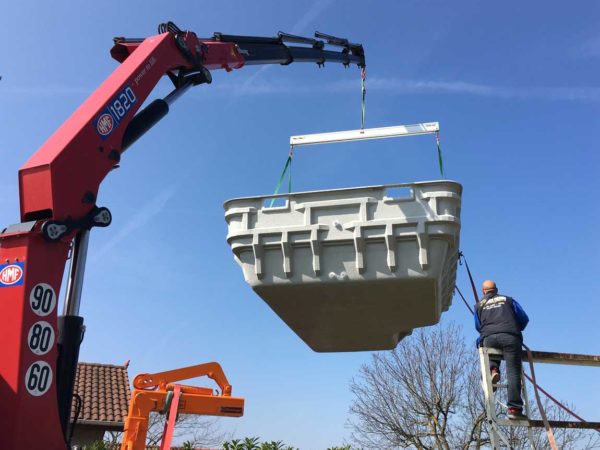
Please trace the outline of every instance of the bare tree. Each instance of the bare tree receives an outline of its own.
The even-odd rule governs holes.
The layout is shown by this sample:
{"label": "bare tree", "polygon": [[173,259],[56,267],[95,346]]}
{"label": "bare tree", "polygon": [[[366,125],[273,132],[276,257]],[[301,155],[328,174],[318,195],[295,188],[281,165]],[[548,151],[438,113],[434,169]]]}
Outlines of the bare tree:
{"label": "bare tree", "polygon": [[[411,336],[403,340],[394,351],[373,354],[370,363],[362,366],[358,375],[351,381],[350,388],[355,397],[350,409],[351,416],[350,423],[356,443],[366,448],[388,449],[397,448],[456,450],[480,449],[489,445],[489,438],[485,425],[485,411],[480,379],[478,355],[472,342],[466,342],[458,326],[450,324],[418,330]],[[585,430],[562,430],[554,432],[560,449],[579,448],[597,448],[598,441]],[[512,428],[506,431],[515,449],[529,448],[526,430],[522,428]],[[534,445],[536,449],[548,448],[543,430],[535,430]],[[558,420],[564,419],[556,407],[547,405],[547,414]],[[533,408],[533,416],[538,409]]]}

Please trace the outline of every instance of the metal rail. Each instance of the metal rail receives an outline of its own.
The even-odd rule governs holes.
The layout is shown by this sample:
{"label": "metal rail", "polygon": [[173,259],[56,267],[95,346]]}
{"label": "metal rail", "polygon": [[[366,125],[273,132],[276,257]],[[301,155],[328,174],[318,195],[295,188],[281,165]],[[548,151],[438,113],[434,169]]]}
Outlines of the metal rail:
{"label": "metal rail", "polygon": [[[583,429],[600,429],[600,422],[591,422],[569,421],[548,420],[548,422],[551,427],[556,428]],[[542,420],[518,420],[498,419],[496,423],[500,426],[521,426],[539,428],[545,428],[544,424]]]}
{"label": "metal rail", "polygon": [[[540,351],[532,351],[533,362],[552,364],[570,365],[591,366],[600,367],[600,355],[573,354],[569,353],[546,352]],[[527,352],[523,351],[523,360],[528,360]]]}

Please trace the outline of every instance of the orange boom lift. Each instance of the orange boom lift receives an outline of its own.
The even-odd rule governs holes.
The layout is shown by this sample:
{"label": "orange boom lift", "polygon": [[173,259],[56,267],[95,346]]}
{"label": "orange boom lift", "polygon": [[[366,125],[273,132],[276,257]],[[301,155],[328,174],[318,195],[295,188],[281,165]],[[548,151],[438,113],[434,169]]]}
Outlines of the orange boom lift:
{"label": "orange boom lift", "polygon": [[[220,365],[214,362],[152,374],[140,374],[136,376],[133,382],[134,389],[131,398],[128,415],[125,424],[121,450],[145,450],[149,415],[152,412],[168,413],[168,417],[164,428],[161,450],[169,449],[175,424],[178,414],[191,414],[234,417],[239,417],[243,415],[244,399],[231,396],[232,389]],[[207,376],[215,381],[220,389],[220,393],[216,393],[212,388],[174,384],[177,381],[193,378]]]}

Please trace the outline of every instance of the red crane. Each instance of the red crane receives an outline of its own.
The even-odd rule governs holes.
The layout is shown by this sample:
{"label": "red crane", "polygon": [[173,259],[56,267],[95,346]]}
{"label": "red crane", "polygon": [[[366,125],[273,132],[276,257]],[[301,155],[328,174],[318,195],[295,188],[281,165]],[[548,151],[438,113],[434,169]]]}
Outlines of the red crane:
{"label": "red crane", "polygon": [[[0,365],[0,447],[13,450],[64,450],[67,445],[65,437],[69,422],[74,377],[83,330],[83,318],[78,315],[89,233],[92,227],[110,225],[111,215],[107,208],[97,206],[97,195],[100,184],[107,174],[118,165],[125,150],[169,112],[170,105],[190,87],[211,82],[211,70],[222,69],[229,71],[248,65],[311,62],[321,65],[328,61],[365,68],[365,58],[362,46],[337,37],[315,33],[315,39],[280,33],[274,38],[224,35],[216,32],[212,38],[198,38],[195,33],[181,30],[170,22],[159,26],[159,34],[143,39],[115,38],[111,56],[122,63],[20,169],[19,178],[21,222],[7,227],[0,233],[0,341],[4,350]],[[137,111],[164,74],[172,80],[175,89],[164,98],[155,100],[141,111]],[[66,262],[71,257],[63,314],[58,316],[58,295]]]}

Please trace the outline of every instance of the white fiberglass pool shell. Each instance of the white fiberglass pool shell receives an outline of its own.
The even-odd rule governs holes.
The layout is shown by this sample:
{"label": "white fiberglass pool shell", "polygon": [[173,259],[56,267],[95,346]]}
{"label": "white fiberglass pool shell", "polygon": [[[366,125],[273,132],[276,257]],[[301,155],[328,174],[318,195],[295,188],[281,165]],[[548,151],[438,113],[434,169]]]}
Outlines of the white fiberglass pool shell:
{"label": "white fiberglass pool shell", "polygon": [[[233,199],[225,203],[225,217],[228,224],[227,239],[248,283],[254,290],[313,350],[323,352],[391,349],[415,328],[436,324],[451,302],[455,283],[460,227],[461,185],[452,181],[431,181],[404,184],[341,189]],[[286,203],[282,206],[268,207],[272,198]]]}

